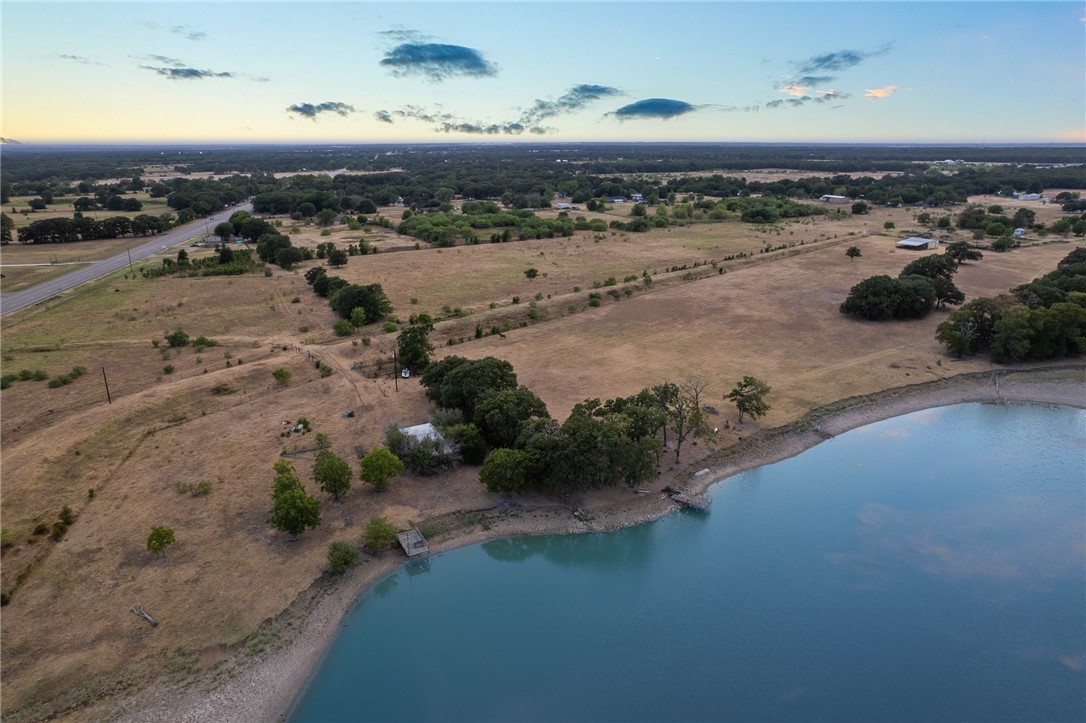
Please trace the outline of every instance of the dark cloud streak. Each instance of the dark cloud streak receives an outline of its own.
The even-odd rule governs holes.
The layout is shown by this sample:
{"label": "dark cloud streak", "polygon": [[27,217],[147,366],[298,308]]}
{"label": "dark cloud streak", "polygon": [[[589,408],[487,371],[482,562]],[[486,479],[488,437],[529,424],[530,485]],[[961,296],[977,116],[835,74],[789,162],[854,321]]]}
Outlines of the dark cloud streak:
{"label": "dark cloud streak", "polygon": [[196,80],[208,78],[232,78],[236,77],[234,73],[230,72],[219,72],[182,67],[158,67],[143,65],[139,67],[156,73],[171,80]]}
{"label": "dark cloud streak", "polygon": [[318,115],[322,113],[333,113],[342,117],[346,117],[355,111],[354,106],[340,102],[326,101],[318,104],[304,103],[295,104],[288,107],[287,112],[294,113],[311,120],[316,120]]}
{"label": "dark cloud streak", "polygon": [[395,76],[419,75],[435,82],[439,82],[455,77],[492,77],[497,75],[497,67],[485,59],[479,51],[462,46],[431,43],[402,43],[394,48],[380,61],[380,65],[390,69]]}
{"label": "dark cloud streak", "polygon": [[627,105],[605,115],[613,115],[621,121],[639,119],[669,119],[696,111],[698,107],[686,102],[672,99],[660,98],[650,98]]}

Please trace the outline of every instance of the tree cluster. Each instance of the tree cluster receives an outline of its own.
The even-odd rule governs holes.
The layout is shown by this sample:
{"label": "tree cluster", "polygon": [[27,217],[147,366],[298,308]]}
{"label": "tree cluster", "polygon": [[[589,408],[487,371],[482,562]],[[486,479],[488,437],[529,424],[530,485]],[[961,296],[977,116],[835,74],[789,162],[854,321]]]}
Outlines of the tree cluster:
{"label": "tree cluster", "polygon": [[937,306],[958,305],[964,303],[964,295],[952,281],[958,266],[957,257],[963,254],[956,249],[953,254],[948,248],[947,253],[926,255],[907,264],[896,279],[885,275],[879,275],[867,278],[852,287],[846,299],[839,308],[842,313],[859,318],[876,321],[923,318]]}
{"label": "tree cluster", "polygon": [[392,307],[380,284],[359,285],[349,283],[340,277],[328,275],[324,267],[317,266],[309,269],[305,274],[305,278],[315,293],[328,299],[331,307],[343,320],[348,320],[355,328],[376,321],[392,311]]}
{"label": "tree cluster", "polygon": [[965,304],[937,327],[936,339],[944,345],[949,353],[959,357],[987,353],[998,363],[1007,363],[1031,359],[1045,359],[1078,355],[1086,351],[1086,249],[1077,248],[1061,260],[1055,271],[994,298],[982,297]]}
{"label": "tree cluster", "polygon": [[36,221],[18,230],[18,240],[22,243],[66,243],[78,241],[118,238],[129,236],[143,236],[154,235],[167,230],[174,224],[173,214],[164,214],[157,216],[142,214],[132,218],[123,216],[111,217],[99,220],[82,216],[74,218],[55,218]]}

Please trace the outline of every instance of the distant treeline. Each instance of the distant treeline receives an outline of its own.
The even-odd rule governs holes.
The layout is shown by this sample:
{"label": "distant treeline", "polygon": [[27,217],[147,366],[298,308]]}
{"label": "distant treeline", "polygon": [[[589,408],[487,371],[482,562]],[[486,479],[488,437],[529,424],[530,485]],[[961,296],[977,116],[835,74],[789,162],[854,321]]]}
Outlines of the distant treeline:
{"label": "distant treeline", "polygon": [[1056,164],[1083,161],[1083,146],[1066,145],[1036,146],[811,145],[796,144],[611,143],[539,144],[426,144],[330,146],[284,146],[82,147],[2,146],[3,181],[14,183],[29,181],[122,178],[140,175],[147,166],[170,165],[183,172],[241,173],[246,174],[344,169],[369,172],[401,169],[411,174],[434,168],[500,168],[505,166],[536,170],[561,166],[589,174],[684,173],[722,169],[789,168],[823,176],[835,173],[905,171],[917,164],[955,158],[972,163]]}

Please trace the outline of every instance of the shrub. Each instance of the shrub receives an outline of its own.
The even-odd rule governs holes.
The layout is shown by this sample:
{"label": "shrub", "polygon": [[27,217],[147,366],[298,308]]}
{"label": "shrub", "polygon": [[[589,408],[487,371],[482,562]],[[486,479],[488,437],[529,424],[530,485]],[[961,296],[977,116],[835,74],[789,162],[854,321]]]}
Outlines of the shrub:
{"label": "shrub", "polygon": [[357,560],[357,551],[354,546],[344,541],[335,541],[329,544],[328,553],[329,571],[334,574],[341,574],[355,564]]}
{"label": "shrub", "polygon": [[169,375],[167,374],[171,374],[175,371],[175,367],[172,365],[165,365],[163,368],[163,373]]}
{"label": "shrub", "polygon": [[389,548],[396,538],[396,530],[386,518],[378,516],[371,519],[367,526],[364,538],[364,546],[375,551],[381,551]]}
{"label": "shrub", "polygon": [[284,368],[277,368],[272,373],[275,380],[280,384],[285,386],[289,383],[292,377],[292,373],[288,370]]}
{"label": "shrub", "polygon": [[74,513],[69,506],[65,505],[59,513],[58,518],[64,525],[69,526],[73,524],[75,519]]}
{"label": "shrub", "polygon": [[334,324],[333,329],[336,335],[342,337],[350,336],[354,331],[354,325],[349,320],[341,319]]}
{"label": "shrub", "polygon": [[189,335],[181,329],[179,328],[165,336],[168,346],[175,348],[188,345],[189,341]]}

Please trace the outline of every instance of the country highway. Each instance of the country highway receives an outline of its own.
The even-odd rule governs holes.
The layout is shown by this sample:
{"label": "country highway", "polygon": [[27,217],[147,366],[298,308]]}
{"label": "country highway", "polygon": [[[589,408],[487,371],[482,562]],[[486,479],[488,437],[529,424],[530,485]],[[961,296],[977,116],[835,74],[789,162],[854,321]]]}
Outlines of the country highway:
{"label": "country highway", "polygon": [[251,203],[245,203],[225,210],[205,219],[200,219],[148,238],[146,243],[105,260],[94,262],[59,277],[23,290],[0,296],[0,315],[5,315],[43,301],[57,294],[107,274],[166,249],[205,235],[207,229],[212,229],[218,224],[229,219],[230,215],[240,210],[251,211]]}

